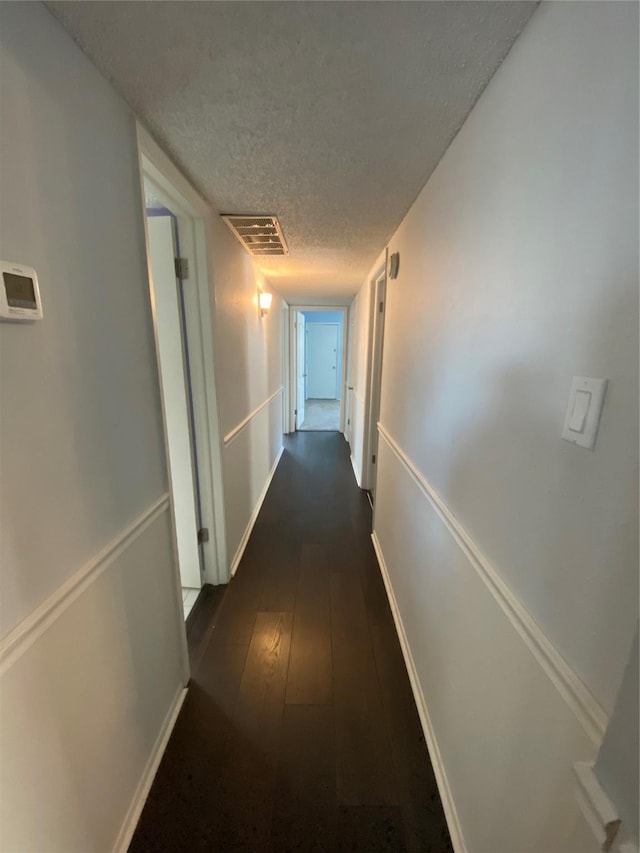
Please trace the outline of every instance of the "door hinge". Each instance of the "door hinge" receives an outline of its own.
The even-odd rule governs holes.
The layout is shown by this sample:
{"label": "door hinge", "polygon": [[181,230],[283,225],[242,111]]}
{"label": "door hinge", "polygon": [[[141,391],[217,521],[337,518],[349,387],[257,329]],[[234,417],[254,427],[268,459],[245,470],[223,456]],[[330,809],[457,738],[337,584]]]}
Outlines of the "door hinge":
{"label": "door hinge", "polygon": [[205,543],[209,541],[209,529],[205,527],[199,529],[197,535],[197,539],[199,544]]}
{"label": "door hinge", "polygon": [[348,418],[347,423],[348,427],[350,424],[350,418]]}
{"label": "door hinge", "polygon": [[294,409],[294,415],[296,415],[297,417],[298,411],[297,413],[297,409]]}
{"label": "door hinge", "polygon": [[189,262],[188,258],[174,258],[175,268],[175,273],[176,277],[182,280],[185,280],[189,278]]}
{"label": "door hinge", "polygon": [[383,311],[383,304],[385,304],[381,301],[380,300],[379,307],[379,312],[382,313]]}
{"label": "door hinge", "polygon": [[374,454],[372,454],[372,460],[371,458],[372,464],[374,464],[376,463],[376,455]]}

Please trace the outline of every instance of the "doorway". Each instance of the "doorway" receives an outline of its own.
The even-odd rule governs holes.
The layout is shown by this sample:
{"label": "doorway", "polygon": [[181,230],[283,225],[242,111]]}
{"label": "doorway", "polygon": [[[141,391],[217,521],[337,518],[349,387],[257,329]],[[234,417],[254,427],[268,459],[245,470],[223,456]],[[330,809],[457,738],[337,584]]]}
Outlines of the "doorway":
{"label": "doorway", "polygon": [[379,434],[378,425],[380,414],[385,316],[386,312],[386,263],[375,276],[371,284],[372,290],[370,328],[371,332],[370,347],[371,352],[368,401],[366,416],[367,431],[365,457],[365,478],[366,489],[371,505],[375,507]]}
{"label": "doorway", "polygon": [[346,308],[320,307],[291,307],[290,349],[293,353],[289,386],[293,409],[291,421],[294,430],[309,431],[344,431],[344,381]]}
{"label": "doorway", "polygon": [[175,534],[181,582],[184,618],[188,616],[202,586],[204,564],[199,541],[202,535],[200,490],[198,480],[198,461],[194,427],[193,392],[186,325],[184,292],[187,272],[180,255],[180,237],[177,216],[158,199],[158,189],[146,177],[144,181],[150,270],[154,289],[159,359],[169,464],[169,473],[175,524]]}
{"label": "doorway", "polygon": [[204,583],[215,585],[228,582],[222,485],[222,471],[213,356],[213,331],[210,301],[207,223],[213,214],[142,128],[138,125],[142,198],[144,207],[148,270],[162,407],[171,506],[176,573],[176,615],[185,620]]}

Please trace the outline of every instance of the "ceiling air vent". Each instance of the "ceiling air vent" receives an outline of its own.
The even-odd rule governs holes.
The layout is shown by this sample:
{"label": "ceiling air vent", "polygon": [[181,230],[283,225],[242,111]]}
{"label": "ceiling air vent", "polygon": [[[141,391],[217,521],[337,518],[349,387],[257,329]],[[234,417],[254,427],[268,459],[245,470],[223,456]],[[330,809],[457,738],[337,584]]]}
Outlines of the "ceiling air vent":
{"label": "ceiling air vent", "polygon": [[275,216],[233,215],[222,215],[223,219],[239,241],[249,253],[255,256],[288,255],[288,250],[280,224]]}

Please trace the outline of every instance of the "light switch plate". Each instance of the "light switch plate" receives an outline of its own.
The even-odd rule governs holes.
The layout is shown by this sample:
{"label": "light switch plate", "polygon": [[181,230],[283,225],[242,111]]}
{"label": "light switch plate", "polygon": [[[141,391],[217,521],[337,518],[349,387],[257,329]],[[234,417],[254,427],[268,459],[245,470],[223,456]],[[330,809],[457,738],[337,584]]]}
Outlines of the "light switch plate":
{"label": "light switch plate", "polygon": [[608,380],[577,376],[573,376],[562,435],[563,439],[589,449],[594,450]]}

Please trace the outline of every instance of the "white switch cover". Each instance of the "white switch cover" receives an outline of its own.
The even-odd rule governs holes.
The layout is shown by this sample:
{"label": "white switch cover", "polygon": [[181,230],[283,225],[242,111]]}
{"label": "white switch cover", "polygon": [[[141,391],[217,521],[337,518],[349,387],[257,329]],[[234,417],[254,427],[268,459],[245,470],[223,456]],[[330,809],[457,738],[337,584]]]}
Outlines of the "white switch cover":
{"label": "white switch cover", "polygon": [[572,380],[570,395],[562,435],[563,439],[589,449],[594,449],[608,380],[576,376]]}

